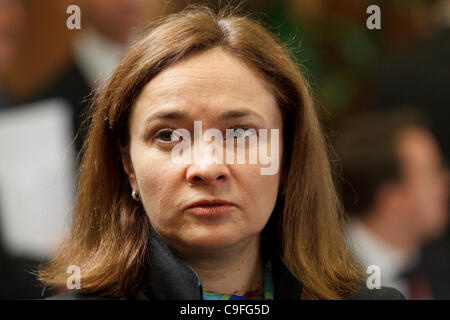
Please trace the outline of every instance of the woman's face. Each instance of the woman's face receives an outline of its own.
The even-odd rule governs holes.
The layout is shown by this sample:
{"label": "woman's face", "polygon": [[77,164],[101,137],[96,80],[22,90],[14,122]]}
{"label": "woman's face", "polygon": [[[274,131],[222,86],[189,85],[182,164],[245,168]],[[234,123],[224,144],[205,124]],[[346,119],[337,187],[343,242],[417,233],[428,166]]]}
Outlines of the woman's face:
{"label": "woman's face", "polygon": [[[219,129],[226,136],[226,129],[243,129],[246,134],[253,134],[252,127],[258,133],[260,129],[279,130],[279,137],[276,142],[279,151],[277,155],[280,164],[282,153],[282,125],[281,114],[275,98],[262,79],[254,73],[242,62],[217,47],[194,55],[168,68],[154,78],[143,88],[132,109],[129,120],[131,165],[125,163],[131,187],[138,191],[142,203],[155,229],[172,249],[184,253],[191,251],[198,253],[225,248],[256,239],[269,219],[277,199],[280,176],[280,169],[274,175],[261,175],[262,163],[251,164],[248,157],[250,147],[246,147],[246,164],[230,163],[217,163],[209,156],[187,163],[173,162],[172,151],[179,141],[171,141],[175,129],[185,128],[189,131],[194,145],[194,121],[202,121],[202,131],[212,128]],[[266,146],[270,152],[276,147],[268,135]],[[194,203],[203,200],[212,200],[208,207],[204,204],[192,207]],[[208,140],[200,138],[205,147]],[[228,147],[223,143],[224,155]]]}

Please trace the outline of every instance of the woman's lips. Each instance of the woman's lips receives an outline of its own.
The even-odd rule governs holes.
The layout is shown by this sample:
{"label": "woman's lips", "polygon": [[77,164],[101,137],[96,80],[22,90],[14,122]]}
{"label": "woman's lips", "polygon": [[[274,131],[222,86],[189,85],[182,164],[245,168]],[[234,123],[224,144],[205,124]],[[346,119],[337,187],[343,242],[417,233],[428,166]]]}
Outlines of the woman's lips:
{"label": "woman's lips", "polygon": [[225,213],[235,206],[234,204],[226,201],[220,200],[203,200],[194,203],[188,206],[187,210],[199,216],[204,216],[208,217],[217,216]]}
{"label": "woman's lips", "polygon": [[230,210],[233,206],[228,204],[219,204],[215,205],[211,205],[205,206],[207,205],[201,205],[193,207],[188,208],[188,210],[199,216],[208,217],[212,217],[217,216],[226,212]]}

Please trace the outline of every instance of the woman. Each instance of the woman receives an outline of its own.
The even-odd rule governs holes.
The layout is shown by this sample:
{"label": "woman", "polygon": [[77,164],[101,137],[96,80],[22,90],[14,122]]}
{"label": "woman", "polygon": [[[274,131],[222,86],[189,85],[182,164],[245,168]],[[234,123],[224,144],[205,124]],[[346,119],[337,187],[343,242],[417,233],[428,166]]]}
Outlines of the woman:
{"label": "woman", "polygon": [[[193,7],[157,21],[142,40],[135,45],[119,65],[93,104],[90,129],[85,145],[80,171],[78,195],[71,234],[51,264],[40,271],[40,279],[48,285],[65,285],[68,277],[66,270],[70,265],[77,265],[81,273],[80,289],[67,292],[56,298],[82,299],[92,297],[116,297],[141,299],[333,299],[369,297],[359,266],[353,259],[343,239],[339,202],[333,186],[324,140],[306,84],[286,50],[259,24],[245,17],[215,13],[205,7]],[[199,123],[204,130],[216,129],[230,139],[258,137],[258,145],[217,144],[225,150],[214,149],[214,155],[244,150],[244,162],[220,162],[209,152],[195,161],[197,143],[208,145],[208,139],[198,133]],[[269,174],[261,174],[268,163],[249,161],[252,148],[270,152],[270,163],[279,162],[280,168]],[[174,160],[174,148],[194,146],[194,154],[183,162]],[[271,137],[264,140],[261,129],[265,129]]]}

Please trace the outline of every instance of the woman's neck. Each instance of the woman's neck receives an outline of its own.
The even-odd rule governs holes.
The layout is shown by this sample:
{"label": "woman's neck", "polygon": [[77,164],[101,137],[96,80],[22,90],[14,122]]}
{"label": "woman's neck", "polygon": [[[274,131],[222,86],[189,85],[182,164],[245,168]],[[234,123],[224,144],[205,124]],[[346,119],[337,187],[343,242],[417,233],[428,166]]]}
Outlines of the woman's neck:
{"label": "woman's neck", "polygon": [[264,265],[261,253],[261,237],[257,236],[243,241],[231,247],[215,250],[207,253],[203,252],[188,256],[180,255],[180,258],[198,273],[202,281],[203,290],[223,294],[230,294],[251,297],[259,295],[264,292]]}

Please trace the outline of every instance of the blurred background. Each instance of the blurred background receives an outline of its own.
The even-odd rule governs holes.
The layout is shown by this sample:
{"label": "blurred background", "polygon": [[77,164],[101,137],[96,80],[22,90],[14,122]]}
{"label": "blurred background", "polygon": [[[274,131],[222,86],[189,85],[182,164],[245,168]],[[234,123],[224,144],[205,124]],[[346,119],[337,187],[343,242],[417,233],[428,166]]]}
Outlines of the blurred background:
{"label": "blurred background", "polygon": [[[448,225],[450,85],[450,0],[393,0],[389,1],[363,0],[246,0],[241,2],[242,10],[260,21],[286,45],[310,84],[320,116],[329,137],[336,184],[349,218],[348,238],[361,262],[367,265],[379,265],[381,272],[381,285],[397,287],[409,299],[450,299],[450,233]],[[145,0],[0,0],[0,299],[35,299],[53,294],[56,290],[44,290],[28,271],[49,258],[67,231],[75,192],[77,157],[85,132],[81,119],[89,101],[92,90],[101,86],[149,20],[181,10],[189,3],[206,3],[219,8],[225,1]],[[380,7],[380,29],[369,29],[366,23],[373,13],[365,12],[371,4]],[[67,10],[71,4],[80,7],[79,28],[69,29],[77,24],[76,10]]]}

